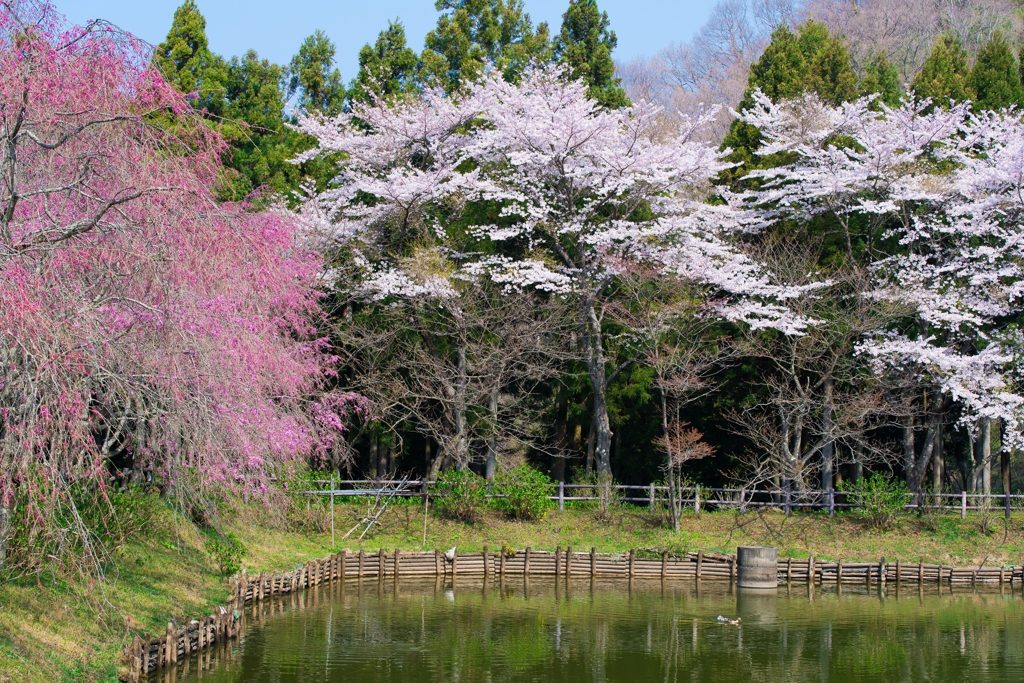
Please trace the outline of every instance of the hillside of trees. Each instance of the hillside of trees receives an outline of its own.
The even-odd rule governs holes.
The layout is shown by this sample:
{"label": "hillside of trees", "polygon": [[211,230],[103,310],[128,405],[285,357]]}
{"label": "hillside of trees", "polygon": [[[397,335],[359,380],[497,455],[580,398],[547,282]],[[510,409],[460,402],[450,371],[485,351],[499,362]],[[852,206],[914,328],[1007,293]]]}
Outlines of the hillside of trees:
{"label": "hillside of trees", "polygon": [[13,0],[0,5],[3,160],[0,245],[0,565],[30,571],[72,555],[103,564],[94,542],[117,508],[100,504],[128,488],[157,492],[206,525],[226,498],[274,500],[309,470],[361,478],[467,470],[486,480],[526,463],[555,480],[833,490],[877,471],[905,482],[911,491],[1000,492],[1021,487],[1022,363],[1024,164],[1024,15],[1016,0],[808,0],[723,0],[697,35],[647,58],[616,64],[613,19],[592,0],[569,0],[561,25],[533,24],[522,0],[437,0],[438,20],[418,53],[397,20],[359,50],[359,71],[346,81],[334,65],[339,48],[320,30],[301,42],[289,64],[273,64],[253,51],[229,58],[211,52],[200,5],[187,0],[174,12],[165,41],[152,47],[104,22],[74,28],[46,1]]}

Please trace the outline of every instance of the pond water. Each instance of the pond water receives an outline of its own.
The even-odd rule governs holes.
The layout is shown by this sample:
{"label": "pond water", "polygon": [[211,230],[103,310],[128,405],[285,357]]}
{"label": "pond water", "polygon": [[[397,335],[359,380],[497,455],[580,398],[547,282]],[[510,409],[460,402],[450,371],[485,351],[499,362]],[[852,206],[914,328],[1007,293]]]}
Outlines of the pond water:
{"label": "pond water", "polygon": [[[1019,592],[951,590],[948,586],[848,587],[793,585],[768,594],[744,592],[721,583],[564,580],[492,581],[459,577],[458,582],[393,580],[337,583],[248,607],[242,638],[189,658],[183,665],[150,677],[161,681],[218,683],[577,682],[678,681],[720,683],[747,681],[914,682],[1015,682],[1024,681],[1024,603]],[[717,624],[718,615],[742,619],[739,626]]]}

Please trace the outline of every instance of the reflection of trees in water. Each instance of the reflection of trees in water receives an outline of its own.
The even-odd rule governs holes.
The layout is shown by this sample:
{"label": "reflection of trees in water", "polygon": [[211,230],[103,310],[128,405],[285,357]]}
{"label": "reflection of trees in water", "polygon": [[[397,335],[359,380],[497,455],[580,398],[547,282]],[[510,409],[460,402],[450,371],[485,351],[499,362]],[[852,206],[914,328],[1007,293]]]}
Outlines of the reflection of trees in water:
{"label": "reflection of trees in water", "polygon": [[[248,634],[228,670],[225,664],[204,673],[202,681],[361,683],[395,681],[765,681],[876,681],[1001,680],[1024,665],[1024,614],[1019,596],[979,595],[923,596],[905,587],[899,600],[890,586],[889,597],[815,589],[812,601],[803,588],[771,598],[733,594],[724,585],[702,585],[699,598],[691,584],[636,583],[631,592],[623,582],[599,583],[592,593],[588,581],[575,582],[567,592],[563,584],[556,595],[552,581],[531,580],[527,590],[520,579],[482,592],[480,582],[434,588],[433,582],[402,581],[396,593],[392,583],[347,584],[344,594],[334,585],[282,612],[261,604],[263,628],[250,616]],[[714,623],[718,614],[742,616],[740,628]],[[178,680],[196,680],[193,673]]]}

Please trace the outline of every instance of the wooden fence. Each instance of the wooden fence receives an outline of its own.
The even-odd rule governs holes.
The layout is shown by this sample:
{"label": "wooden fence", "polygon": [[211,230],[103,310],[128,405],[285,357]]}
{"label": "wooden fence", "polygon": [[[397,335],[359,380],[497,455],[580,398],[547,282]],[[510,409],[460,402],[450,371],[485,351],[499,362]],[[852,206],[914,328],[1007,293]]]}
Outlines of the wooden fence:
{"label": "wooden fence", "polygon": [[[703,509],[776,509],[787,512],[804,510],[834,511],[859,507],[853,494],[839,491],[795,491],[782,489],[693,487],[688,490],[681,502],[699,513]],[[619,501],[637,504],[645,504],[652,510],[657,505],[668,501],[668,486],[611,484],[605,486],[605,496],[600,496],[600,485],[588,484],[567,484],[559,482],[552,485],[549,500],[556,501],[560,510],[567,501],[596,501],[611,497]],[[997,494],[974,494],[963,491],[958,493],[924,493],[904,506],[906,510],[943,510],[958,511],[964,519],[968,511],[1008,511],[1024,507],[1024,494],[1001,493]],[[383,492],[381,481],[372,480],[315,480],[313,484],[330,486],[330,488],[307,491],[307,495],[339,497],[376,495]],[[404,490],[386,493],[405,498],[428,496],[428,488],[436,481],[408,480]]]}
{"label": "wooden fence", "polygon": [[[168,622],[166,633],[158,636],[137,635],[125,646],[126,680],[132,683],[162,667],[172,666],[192,653],[239,636],[245,602],[254,603],[337,580],[412,577],[440,577],[477,576],[500,579],[506,576],[540,576],[574,578],[606,578],[678,580],[718,580],[736,583],[736,556],[701,550],[674,557],[665,551],[635,550],[613,554],[557,548],[554,552],[526,549],[513,552],[490,552],[486,547],[480,552],[457,553],[449,560],[439,550],[419,552],[381,550],[375,553],[343,551],[310,561],[293,571],[262,573],[249,577],[244,572],[231,578],[232,598],[209,616],[180,625]],[[778,582],[883,584],[900,582],[969,585],[984,584],[1004,586],[1024,582],[1024,566],[1000,567],[956,567],[923,563],[911,564],[881,560],[877,563],[823,562],[812,557],[800,560],[782,559],[778,565]]]}

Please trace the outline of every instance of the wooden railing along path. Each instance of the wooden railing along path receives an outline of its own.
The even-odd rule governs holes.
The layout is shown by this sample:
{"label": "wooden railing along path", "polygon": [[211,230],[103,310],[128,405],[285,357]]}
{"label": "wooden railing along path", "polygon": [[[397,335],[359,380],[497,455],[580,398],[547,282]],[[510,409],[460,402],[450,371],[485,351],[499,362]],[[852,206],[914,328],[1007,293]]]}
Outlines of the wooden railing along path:
{"label": "wooden railing along path", "polygon": [[[485,578],[511,576],[542,576],[576,578],[616,577],[629,579],[692,580],[718,580],[736,582],[736,560],[734,555],[700,550],[680,556],[648,550],[632,550],[619,554],[584,552],[558,548],[555,552],[526,549],[510,553],[490,551],[485,547],[482,552],[457,553],[450,562],[439,550],[422,552],[400,551],[368,553],[345,550],[306,563],[294,571],[262,573],[249,577],[244,572],[231,578],[232,598],[209,616],[180,625],[175,622],[168,623],[165,634],[155,637],[136,635],[125,648],[126,681],[137,683],[141,677],[204,648],[238,637],[245,603],[253,603],[338,580],[418,577],[481,576]],[[921,563],[909,564],[897,562],[853,563],[840,560],[824,562],[812,558],[778,560],[778,582],[883,584],[905,582],[967,585],[986,584],[1004,586],[1024,583],[1024,567],[957,567]]]}
{"label": "wooden railing along path", "polygon": [[[796,491],[783,489],[733,488],[701,487],[690,488],[680,501],[698,512],[702,509],[733,509],[737,510],[776,509],[786,512],[806,510],[836,511],[859,508],[853,494],[835,490],[825,491]],[[616,500],[636,504],[647,504],[653,511],[654,505],[668,501],[668,486],[650,485],[594,484],[567,484],[559,482],[552,484],[549,500],[557,502],[559,509],[564,509],[565,502],[578,501],[600,501],[599,489],[604,488],[606,493],[614,493]],[[964,491],[957,493],[924,493],[904,506],[906,510],[942,510],[959,511],[963,519],[969,511],[1010,511],[1024,506],[1024,494],[975,494]],[[307,495],[320,496],[345,497],[375,495],[384,491],[397,497],[412,498],[426,496],[430,487],[436,481],[406,480],[404,490],[381,489],[382,482],[373,480],[315,480],[313,484],[326,485],[330,488],[306,491]]]}

